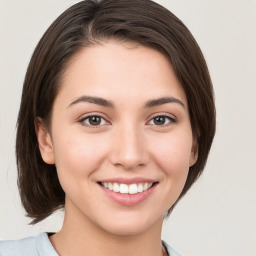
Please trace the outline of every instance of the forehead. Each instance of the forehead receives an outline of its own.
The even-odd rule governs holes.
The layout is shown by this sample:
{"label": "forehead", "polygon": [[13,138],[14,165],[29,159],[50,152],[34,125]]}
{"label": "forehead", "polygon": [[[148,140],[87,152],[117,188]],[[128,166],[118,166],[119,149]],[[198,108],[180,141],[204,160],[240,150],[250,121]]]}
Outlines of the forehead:
{"label": "forehead", "polygon": [[94,45],[83,49],[74,56],[69,62],[63,77],[60,90],[57,97],[64,97],[68,100],[74,99],[83,95],[88,95],[111,99],[117,103],[129,100],[134,103],[138,101],[145,101],[149,98],[165,97],[169,96],[178,98],[186,104],[186,96],[178,80],[168,59],[162,53],[151,48],[131,43],[120,43],[110,42],[99,45]]}

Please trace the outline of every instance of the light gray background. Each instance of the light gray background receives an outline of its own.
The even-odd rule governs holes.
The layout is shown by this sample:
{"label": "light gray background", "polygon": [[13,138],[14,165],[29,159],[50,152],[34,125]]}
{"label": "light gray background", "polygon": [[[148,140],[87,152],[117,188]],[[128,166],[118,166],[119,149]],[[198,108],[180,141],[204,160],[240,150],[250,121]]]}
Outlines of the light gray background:
{"label": "light gray background", "polygon": [[[256,77],[256,0],[167,0],[158,2],[167,7],[185,23],[194,35],[206,57],[215,87],[217,111],[217,132],[207,166],[203,175],[186,196],[178,205],[169,220],[164,223],[163,238],[185,256],[203,255],[207,256],[216,255],[221,256],[256,255]],[[62,213],[60,212],[47,220],[32,227],[28,225],[29,219],[24,217],[24,212],[21,206],[16,183],[16,172],[14,146],[15,140],[15,126],[20,100],[22,85],[27,65],[35,46],[45,30],[58,15],[68,7],[79,1],[65,0],[46,0],[42,1],[34,0],[0,0],[0,178],[0,239],[14,239],[37,234],[43,231],[56,231],[61,227]]]}

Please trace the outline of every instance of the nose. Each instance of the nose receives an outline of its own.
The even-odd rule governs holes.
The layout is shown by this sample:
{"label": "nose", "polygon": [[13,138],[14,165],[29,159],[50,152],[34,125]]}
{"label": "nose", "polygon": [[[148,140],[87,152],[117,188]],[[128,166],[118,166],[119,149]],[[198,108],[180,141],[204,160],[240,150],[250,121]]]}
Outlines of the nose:
{"label": "nose", "polygon": [[127,170],[133,170],[141,167],[146,165],[149,161],[149,157],[147,145],[145,138],[144,140],[143,132],[134,125],[130,124],[125,126],[117,128],[113,136],[113,145],[111,157],[111,161],[113,165],[121,167]]}

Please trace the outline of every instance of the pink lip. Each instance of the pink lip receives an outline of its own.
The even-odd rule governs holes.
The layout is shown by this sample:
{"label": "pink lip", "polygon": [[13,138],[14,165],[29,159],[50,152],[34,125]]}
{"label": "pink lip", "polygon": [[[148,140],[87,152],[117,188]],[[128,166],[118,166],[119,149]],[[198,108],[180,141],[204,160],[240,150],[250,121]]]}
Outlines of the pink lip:
{"label": "pink lip", "polygon": [[[145,200],[152,194],[155,189],[157,185],[158,184],[153,185],[152,187],[145,191],[140,193],[134,194],[122,194],[108,189],[99,184],[100,187],[109,198],[115,202],[122,205],[127,206],[133,206],[137,205]],[[137,182],[132,182],[135,183]]]}

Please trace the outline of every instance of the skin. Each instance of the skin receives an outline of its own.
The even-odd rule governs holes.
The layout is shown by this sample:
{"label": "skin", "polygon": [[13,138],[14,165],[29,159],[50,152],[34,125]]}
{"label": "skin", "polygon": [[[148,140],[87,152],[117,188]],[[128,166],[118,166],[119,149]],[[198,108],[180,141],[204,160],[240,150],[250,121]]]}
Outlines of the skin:
{"label": "skin", "polygon": [[[107,255],[164,255],[161,240],[161,232],[164,213],[175,203],[183,188],[190,168],[197,161],[197,148],[191,129],[186,96],[174,73],[171,65],[165,56],[153,49],[128,43],[107,42],[101,45],[96,45],[84,49],[73,57],[63,78],[60,90],[54,102],[50,130],[39,117],[36,126],[40,151],[44,161],[49,164],[55,164],[61,185],[66,194],[65,216],[62,230],[49,238],[57,252],[62,256],[71,255]],[[132,206],[121,205],[107,197],[97,181],[117,177],[131,178],[140,177],[154,180],[158,182],[150,196],[140,203]],[[100,97],[111,101],[116,106],[111,108],[83,101],[74,102],[83,95]],[[163,104],[149,108],[143,108],[147,101],[161,97],[173,97],[183,103],[173,102]],[[93,126],[86,117],[95,115],[101,116],[99,125]],[[162,115],[167,116],[164,120],[163,125],[159,125],[154,118]]]}

